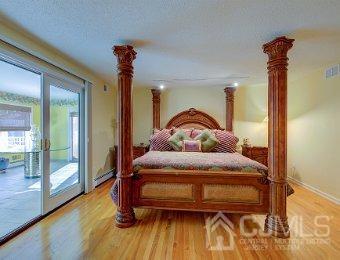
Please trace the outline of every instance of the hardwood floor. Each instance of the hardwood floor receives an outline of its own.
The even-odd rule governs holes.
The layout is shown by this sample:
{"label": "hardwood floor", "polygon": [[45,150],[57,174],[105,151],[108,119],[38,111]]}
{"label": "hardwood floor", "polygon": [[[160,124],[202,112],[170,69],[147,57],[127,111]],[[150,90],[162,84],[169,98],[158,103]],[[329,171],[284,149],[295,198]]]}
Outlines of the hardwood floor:
{"label": "hardwood floor", "polygon": [[[250,238],[241,236],[240,214],[225,214],[231,221],[230,226],[234,225],[234,250],[215,251],[207,249],[206,243],[207,239],[205,225],[208,218],[216,214],[140,209],[135,210],[138,223],[129,229],[117,229],[113,223],[115,208],[108,194],[113,181],[109,181],[101,186],[91,193],[78,198],[49,216],[0,248],[0,259],[132,259],[221,259],[225,258],[238,259],[340,259],[340,206],[333,203],[301,187],[294,185],[295,193],[288,198],[288,213],[291,224],[291,239],[283,240],[257,236]],[[211,235],[212,245],[220,239],[224,239],[224,245],[228,246],[233,240],[221,225]],[[264,220],[264,216],[254,215],[252,219],[245,221],[245,229],[249,231],[256,229],[262,230]],[[330,231],[329,235],[321,238],[316,236],[327,234],[328,226]],[[324,216],[315,220],[317,215]]]}

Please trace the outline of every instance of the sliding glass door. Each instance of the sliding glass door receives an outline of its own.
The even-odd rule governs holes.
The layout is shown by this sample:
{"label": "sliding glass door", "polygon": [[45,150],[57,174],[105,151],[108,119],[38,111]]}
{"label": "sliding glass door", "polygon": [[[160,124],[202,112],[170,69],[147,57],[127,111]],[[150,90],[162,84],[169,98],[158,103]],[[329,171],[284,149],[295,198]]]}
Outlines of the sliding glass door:
{"label": "sliding glass door", "polygon": [[0,59],[0,170],[0,238],[5,236],[41,215],[42,194],[41,191],[41,150],[40,146],[41,140],[41,74],[22,66],[18,66],[14,64]]}
{"label": "sliding glass door", "polygon": [[63,79],[58,79],[10,60],[0,58],[0,65],[0,199],[0,241],[16,230],[22,228],[30,222],[51,211],[84,191],[84,171],[85,139],[84,134],[85,130],[84,115],[84,86],[75,84]]}
{"label": "sliding glass door", "polygon": [[83,156],[83,149],[82,144],[85,142],[79,142],[83,137],[83,95],[82,88],[64,81],[59,80],[44,74],[43,79],[43,118],[44,122],[43,131],[43,165],[44,169],[43,182],[43,212],[47,213],[80,193],[84,191]]}

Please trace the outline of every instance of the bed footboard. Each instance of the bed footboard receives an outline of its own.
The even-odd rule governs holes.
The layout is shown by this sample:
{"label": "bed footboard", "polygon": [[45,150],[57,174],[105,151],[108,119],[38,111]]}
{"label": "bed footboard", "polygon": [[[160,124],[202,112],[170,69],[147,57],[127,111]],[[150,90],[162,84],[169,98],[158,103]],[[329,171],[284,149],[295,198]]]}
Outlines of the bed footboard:
{"label": "bed footboard", "polygon": [[144,169],[134,176],[133,185],[133,207],[140,207],[164,209],[170,209],[196,211],[229,212],[252,213],[269,213],[269,187],[268,182],[265,177],[258,173],[231,172],[187,170]]}

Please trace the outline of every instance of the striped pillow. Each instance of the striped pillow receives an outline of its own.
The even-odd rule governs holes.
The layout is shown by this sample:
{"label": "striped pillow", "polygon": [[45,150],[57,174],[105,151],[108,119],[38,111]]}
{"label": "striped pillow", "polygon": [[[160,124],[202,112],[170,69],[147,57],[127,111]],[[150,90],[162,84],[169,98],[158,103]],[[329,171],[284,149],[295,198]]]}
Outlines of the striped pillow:
{"label": "striped pillow", "polygon": [[171,136],[171,130],[169,129],[164,129],[160,130],[156,129],[155,128],[154,133],[150,138],[150,150],[153,151],[169,151],[173,150],[172,146],[168,143],[168,140]]}
{"label": "striped pillow", "polygon": [[213,130],[214,133],[219,142],[219,143],[213,150],[213,152],[226,153],[235,153],[236,151],[236,146],[239,140],[238,138],[233,135],[233,133],[227,131],[221,130]]}
{"label": "striped pillow", "polygon": [[201,152],[201,141],[199,140],[183,140],[182,143],[182,152]]}

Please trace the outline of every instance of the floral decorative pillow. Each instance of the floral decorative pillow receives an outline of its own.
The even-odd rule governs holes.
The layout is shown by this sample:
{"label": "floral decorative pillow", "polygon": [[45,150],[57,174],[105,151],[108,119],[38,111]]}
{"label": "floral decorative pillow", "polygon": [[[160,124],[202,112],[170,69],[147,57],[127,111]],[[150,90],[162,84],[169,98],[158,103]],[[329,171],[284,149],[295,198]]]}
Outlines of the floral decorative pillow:
{"label": "floral decorative pillow", "polygon": [[183,140],[182,149],[183,152],[201,152],[201,141],[199,140]]}
{"label": "floral decorative pillow", "polygon": [[200,140],[201,142],[201,146],[202,152],[209,152],[215,148],[218,144],[219,142],[215,136],[214,133],[207,129],[205,130],[203,130],[202,133],[195,137],[194,140]]}
{"label": "floral decorative pillow", "polygon": [[168,140],[171,136],[171,130],[169,129],[161,129],[163,130],[154,129],[153,133],[154,133],[150,138],[150,150],[153,151],[169,151],[173,150],[171,145],[168,142]]}
{"label": "floral decorative pillow", "polygon": [[173,147],[174,150],[178,151],[182,151],[183,142],[181,141],[187,140],[191,140],[191,138],[181,129],[178,130],[178,131],[171,136],[168,140],[169,144]]}
{"label": "floral decorative pillow", "polygon": [[239,139],[230,132],[222,130],[213,130],[213,132],[218,140],[220,142],[219,143],[213,150],[213,152],[228,153],[235,153],[236,151],[236,146],[239,140]]}

